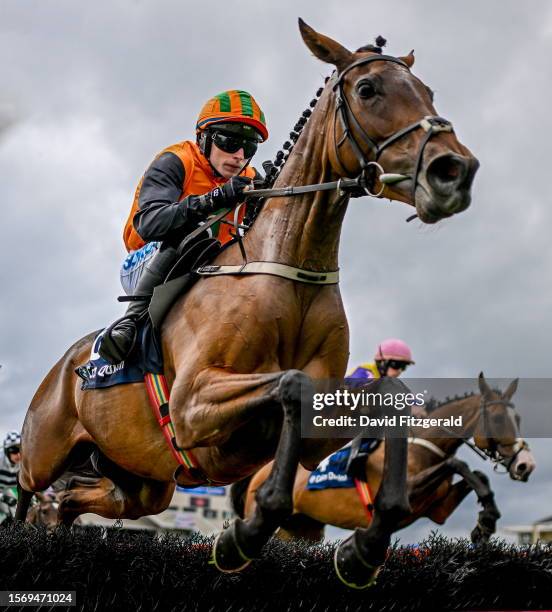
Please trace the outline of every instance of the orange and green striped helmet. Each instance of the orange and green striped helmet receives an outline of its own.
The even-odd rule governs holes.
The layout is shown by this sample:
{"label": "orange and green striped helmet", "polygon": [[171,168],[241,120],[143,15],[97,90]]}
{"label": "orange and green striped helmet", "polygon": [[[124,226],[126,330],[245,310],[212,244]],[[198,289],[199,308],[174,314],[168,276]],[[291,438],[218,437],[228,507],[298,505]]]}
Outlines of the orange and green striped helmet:
{"label": "orange and green striped helmet", "polygon": [[196,129],[199,132],[219,123],[242,123],[253,126],[261,135],[264,142],[269,137],[264,114],[254,98],[248,92],[241,90],[230,90],[221,93],[208,100],[202,109],[197,120]]}

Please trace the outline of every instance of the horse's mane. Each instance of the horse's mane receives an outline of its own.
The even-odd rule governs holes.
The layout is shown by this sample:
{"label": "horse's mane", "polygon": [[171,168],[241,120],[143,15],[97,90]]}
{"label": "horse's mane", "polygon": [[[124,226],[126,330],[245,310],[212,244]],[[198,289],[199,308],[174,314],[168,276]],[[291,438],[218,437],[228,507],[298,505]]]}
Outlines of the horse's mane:
{"label": "horse's mane", "polygon": [[[475,396],[480,394],[473,392],[467,392],[462,395],[458,394],[452,397],[447,396],[444,400],[440,401],[433,397],[430,398],[425,404],[425,409],[427,413],[431,413],[440,408],[452,403]],[[498,388],[492,388],[492,391],[501,397],[502,393]]]}
{"label": "horse's mane", "polygon": [[425,409],[428,414],[433,412],[438,409],[452,403],[475,396],[477,394],[474,392],[467,392],[462,395],[456,395],[452,397],[447,396],[444,400],[440,401],[433,397],[430,398],[425,404]]}
{"label": "horse's mane", "polygon": [[[266,175],[263,188],[272,188],[290,155],[298,139],[308,120],[312,114],[313,110],[324,90],[324,87],[320,87],[316,92],[315,96],[310,102],[308,108],[304,110],[289,135],[289,139],[284,142],[281,149],[278,150],[273,161],[269,160],[262,163],[262,165]],[[381,54],[383,46],[387,43],[386,39],[379,35],[375,39],[376,45],[368,44],[360,48],[355,52],[372,52]],[[264,202],[264,198],[257,201],[252,212],[246,222],[250,227],[258,215]],[[330,76],[325,78],[324,85],[328,82]]]}

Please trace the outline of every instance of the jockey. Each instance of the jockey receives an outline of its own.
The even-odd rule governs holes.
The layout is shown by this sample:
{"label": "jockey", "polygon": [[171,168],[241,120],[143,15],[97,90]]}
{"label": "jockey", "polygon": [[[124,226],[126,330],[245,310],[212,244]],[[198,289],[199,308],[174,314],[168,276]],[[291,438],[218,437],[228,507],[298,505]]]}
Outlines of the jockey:
{"label": "jockey", "polygon": [[[196,122],[196,141],[182,141],[163,150],[153,161],[138,184],[131,211],[124,229],[123,238],[129,254],[121,271],[121,281],[126,292],[133,295],[151,296],[155,286],[160,285],[176,261],[178,247],[185,237],[194,230],[208,217],[225,208],[233,207],[244,200],[243,193],[249,188],[253,179],[262,177],[249,164],[259,144],[269,138],[264,114],[252,96],[243,90],[229,90],[211,98],[202,109]],[[98,352],[109,363],[117,363],[123,360],[133,348],[137,335],[136,320],[145,315],[148,307],[148,300],[130,302],[124,317],[105,330]],[[229,225],[220,222],[213,235],[222,245],[232,239]],[[238,221],[242,223],[245,213],[242,208]],[[234,220],[232,211],[226,219]]]}
{"label": "jockey", "polygon": [[384,376],[393,378],[399,377],[408,366],[415,363],[412,359],[412,352],[408,345],[402,340],[393,338],[382,341],[377,348],[372,362],[364,363],[360,365],[347,375],[347,381],[355,386],[359,386],[373,379],[377,379]]}
{"label": "jockey", "polygon": [[17,476],[20,466],[20,462],[21,458],[20,451],[21,440],[20,435],[17,431],[11,431],[5,436],[3,443],[3,454],[0,463],[0,494],[4,493],[6,489],[17,487]]}
{"label": "jockey", "polygon": [[[406,368],[414,363],[411,350],[405,342],[399,339],[391,338],[383,341],[378,345],[372,362],[364,363],[355,368],[345,379],[349,387],[356,388],[361,387],[371,381],[383,377],[398,378]],[[367,459],[381,444],[381,439],[375,438],[365,438],[358,435],[351,443],[351,449],[346,469],[348,475],[354,478],[365,479],[365,467]],[[424,414],[423,409],[412,406],[412,413],[419,417]]]}

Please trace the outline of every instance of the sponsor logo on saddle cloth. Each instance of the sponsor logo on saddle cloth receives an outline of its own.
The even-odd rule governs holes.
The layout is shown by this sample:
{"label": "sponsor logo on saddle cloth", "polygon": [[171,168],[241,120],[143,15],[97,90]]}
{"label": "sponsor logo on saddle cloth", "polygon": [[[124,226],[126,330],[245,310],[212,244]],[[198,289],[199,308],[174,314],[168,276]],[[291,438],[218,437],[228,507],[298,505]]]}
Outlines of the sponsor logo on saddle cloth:
{"label": "sponsor logo on saddle cloth", "polygon": [[[345,472],[351,450],[350,443],[349,444],[323,460],[311,474],[306,485],[306,490],[320,490],[330,488],[355,488],[354,480],[349,476]],[[361,448],[361,452],[368,452],[372,449],[373,445],[372,441],[363,441]]]}
{"label": "sponsor logo on saddle cloth", "polygon": [[144,371],[140,363],[125,363],[124,360],[116,364],[110,364],[100,357],[98,350],[102,337],[102,332],[96,336],[93,343],[89,360],[85,365],[77,368],[76,372],[83,380],[82,389],[91,389],[104,388],[122,384],[137,382],[142,382],[144,377]]}

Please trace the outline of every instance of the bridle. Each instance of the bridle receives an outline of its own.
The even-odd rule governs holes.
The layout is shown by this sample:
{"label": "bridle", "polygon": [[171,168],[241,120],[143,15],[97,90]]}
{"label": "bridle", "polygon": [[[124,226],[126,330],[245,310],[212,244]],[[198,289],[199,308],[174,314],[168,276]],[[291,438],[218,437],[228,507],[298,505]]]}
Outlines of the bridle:
{"label": "bridle", "polygon": [[482,393],[480,404],[480,414],[483,420],[485,435],[486,439],[490,442],[490,446],[484,449],[478,449],[484,453],[495,465],[496,472],[499,464],[504,466],[507,472],[521,451],[528,448],[528,444],[523,439],[518,436],[513,445],[514,453],[509,457],[504,457],[498,450],[496,442],[493,438],[488,437],[490,429],[488,407],[492,405],[501,405],[506,408],[510,408],[515,412],[515,405],[509,400],[502,399],[492,400],[486,400]]}
{"label": "bridle", "polygon": [[[312,192],[336,190],[340,196],[351,195],[368,195],[380,198],[386,185],[412,178],[412,203],[415,207],[415,196],[425,148],[433,135],[442,132],[453,132],[453,125],[447,120],[438,116],[426,116],[414,123],[402,128],[379,143],[373,140],[362,127],[352,110],[344,90],[344,79],[348,72],[358,66],[378,61],[385,61],[394,63],[404,67],[410,72],[408,65],[401,59],[389,55],[375,54],[357,60],[348,66],[338,74],[334,74],[335,82],[332,89],[336,92],[334,124],[334,143],[337,160],[345,177],[337,181],[292,187],[254,189],[244,193],[245,198],[288,197]],[[194,270],[199,276],[207,276],[257,274],[270,274],[298,282],[314,284],[337,284],[339,280],[338,270],[316,272],[273,262],[249,262],[239,230],[248,229],[238,223],[238,216],[236,212],[234,220],[235,237],[239,244],[243,260],[243,264],[233,265],[204,265]],[[377,160],[385,149],[419,128],[426,132],[417,155],[412,176],[393,174],[387,174]],[[340,155],[340,149],[345,143],[349,143],[359,163],[361,173],[355,178],[345,178],[350,173],[346,168]],[[200,234],[216,223],[225,222],[224,218],[232,208],[224,210],[191,233],[179,248],[181,252]],[[368,186],[376,178],[382,184],[381,190],[375,194]],[[337,116],[340,120],[343,134],[338,141],[336,132]],[[357,139],[355,132],[360,135],[369,152],[367,157]]]}
{"label": "bridle", "polygon": [[[392,56],[376,54],[358,60],[347,67],[337,76],[333,88],[336,94],[334,129],[334,140],[337,161],[344,174],[349,174],[340,155],[340,149],[345,142],[349,143],[359,163],[361,175],[365,177],[364,189],[366,194],[376,197],[381,196],[386,186],[383,182],[379,192],[375,193],[369,190],[367,185],[368,177],[368,172],[372,169],[380,175],[385,171],[377,161],[385,149],[399,140],[418,129],[422,129],[425,133],[416,158],[412,177],[400,175],[401,179],[412,178],[412,204],[415,205],[415,195],[425,148],[432,136],[441,132],[453,132],[453,127],[451,122],[439,116],[426,116],[420,120],[399,130],[380,143],[373,140],[362,127],[352,110],[344,90],[344,78],[349,71],[359,66],[377,61],[391,62],[406,68],[410,72],[409,66],[402,60]],[[352,126],[369,150],[372,159],[367,158],[353,131]],[[339,117],[343,133],[342,137],[338,141],[336,131],[337,117]]]}
{"label": "bridle", "polygon": [[[485,399],[482,393],[480,403],[479,412],[482,419],[486,438],[490,444],[488,447],[481,449],[468,438],[461,438],[462,442],[470,448],[481,458],[485,460],[489,459],[494,464],[494,470],[498,472],[499,465],[503,465],[506,471],[501,473],[507,473],[518,455],[522,450],[530,448],[523,438],[518,437],[513,445],[514,453],[509,457],[504,457],[498,450],[497,445],[494,439],[488,437],[489,428],[490,430],[488,407],[494,405],[501,405],[515,411],[515,405],[509,400],[502,399],[490,400]],[[442,458],[446,455],[442,450],[432,443],[423,439],[411,437],[409,442],[424,446]],[[456,433],[444,426],[440,425],[438,427],[450,435],[451,437],[458,438]]]}

